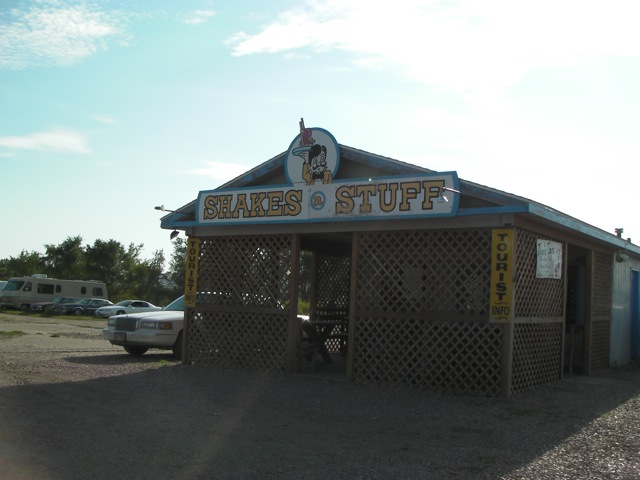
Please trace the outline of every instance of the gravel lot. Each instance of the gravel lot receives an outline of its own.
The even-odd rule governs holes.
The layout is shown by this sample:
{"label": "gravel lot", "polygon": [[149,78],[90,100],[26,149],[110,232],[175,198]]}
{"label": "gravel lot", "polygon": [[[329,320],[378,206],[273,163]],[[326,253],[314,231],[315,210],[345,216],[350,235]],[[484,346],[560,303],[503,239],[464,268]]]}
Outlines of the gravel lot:
{"label": "gravel lot", "polygon": [[222,370],[209,366],[185,366],[160,350],[135,359],[100,338],[103,321],[32,318],[0,313],[0,479],[111,479],[116,478],[239,479],[640,479],[640,369],[637,365],[588,377],[574,377],[505,399],[476,398],[359,385],[302,376],[275,375],[238,370]]}

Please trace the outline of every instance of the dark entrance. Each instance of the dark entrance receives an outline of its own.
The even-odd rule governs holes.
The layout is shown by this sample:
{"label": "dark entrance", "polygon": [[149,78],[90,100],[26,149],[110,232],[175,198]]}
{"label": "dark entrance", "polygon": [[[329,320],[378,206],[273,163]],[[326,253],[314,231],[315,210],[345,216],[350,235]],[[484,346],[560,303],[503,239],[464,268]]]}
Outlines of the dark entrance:
{"label": "dark entrance", "polygon": [[587,262],[588,250],[569,244],[568,249],[567,296],[565,322],[565,337],[564,370],[566,374],[583,373],[585,345],[586,311],[587,303],[586,293],[587,277]]}
{"label": "dark entrance", "polygon": [[301,358],[299,364],[299,372],[346,379],[348,352],[351,263],[352,233],[320,234],[301,236],[301,253],[298,291],[301,301],[308,305],[308,316],[300,316],[303,323],[301,330],[302,337]]}

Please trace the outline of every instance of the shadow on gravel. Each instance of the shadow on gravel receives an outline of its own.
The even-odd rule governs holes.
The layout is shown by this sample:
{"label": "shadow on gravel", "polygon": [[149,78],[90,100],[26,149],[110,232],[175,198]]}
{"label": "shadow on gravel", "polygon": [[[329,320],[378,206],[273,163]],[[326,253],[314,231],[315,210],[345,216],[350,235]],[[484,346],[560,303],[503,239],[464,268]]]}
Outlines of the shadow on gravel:
{"label": "shadow on gravel", "polygon": [[[130,478],[215,479],[499,479],[534,460],[589,424],[640,393],[638,368],[605,377],[606,382],[563,381],[505,399],[474,398],[325,381],[306,377],[258,373],[205,365],[189,366],[173,363],[141,372],[86,381],[0,388],[0,478],[57,480]],[[154,362],[171,356],[153,355],[135,359],[122,355],[71,357],[68,361],[110,366],[111,362]]]}
{"label": "shadow on gravel", "polygon": [[114,365],[137,364],[154,364],[159,362],[180,363],[178,359],[169,352],[151,352],[139,357],[135,357],[125,353],[119,354],[114,354],[83,356],[68,357],[65,360],[71,363],[89,365]]}

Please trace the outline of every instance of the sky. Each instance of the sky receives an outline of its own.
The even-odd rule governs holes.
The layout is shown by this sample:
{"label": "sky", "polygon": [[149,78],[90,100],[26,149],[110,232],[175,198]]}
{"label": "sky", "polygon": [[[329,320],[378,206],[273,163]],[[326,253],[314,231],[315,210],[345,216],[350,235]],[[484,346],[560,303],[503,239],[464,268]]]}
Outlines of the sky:
{"label": "sky", "polygon": [[609,232],[624,227],[623,236],[640,245],[640,221],[637,214],[636,188],[640,171],[640,4],[635,0],[482,0],[397,0],[389,3],[366,0],[100,0],[0,0],[0,219],[0,259],[19,256],[22,251],[45,253],[45,245],[58,245],[70,236],[82,236],[84,246],[99,240],[141,245],[143,259],[162,249],[168,259],[173,249],[168,230],[161,230],[159,204],[172,211],[196,199],[199,191],[213,189],[283,152],[299,132],[298,122],[330,131],[338,143],[438,171],[455,171],[462,179],[526,197]]}

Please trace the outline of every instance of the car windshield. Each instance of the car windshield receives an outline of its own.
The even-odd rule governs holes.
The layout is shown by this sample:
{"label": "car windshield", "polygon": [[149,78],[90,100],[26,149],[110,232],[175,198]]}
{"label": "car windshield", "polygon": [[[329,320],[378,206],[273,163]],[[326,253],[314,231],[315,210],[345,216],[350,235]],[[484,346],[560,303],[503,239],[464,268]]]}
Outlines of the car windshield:
{"label": "car windshield", "polygon": [[129,306],[132,302],[132,300],[124,300],[114,304],[118,306],[122,306],[124,307]]}
{"label": "car windshield", "polygon": [[23,281],[13,280],[9,280],[5,286],[4,285],[3,291],[17,291],[21,289],[25,282]]}
{"label": "car windshield", "polygon": [[184,311],[184,296],[181,296],[163,308],[163,310],[170,311]]}

